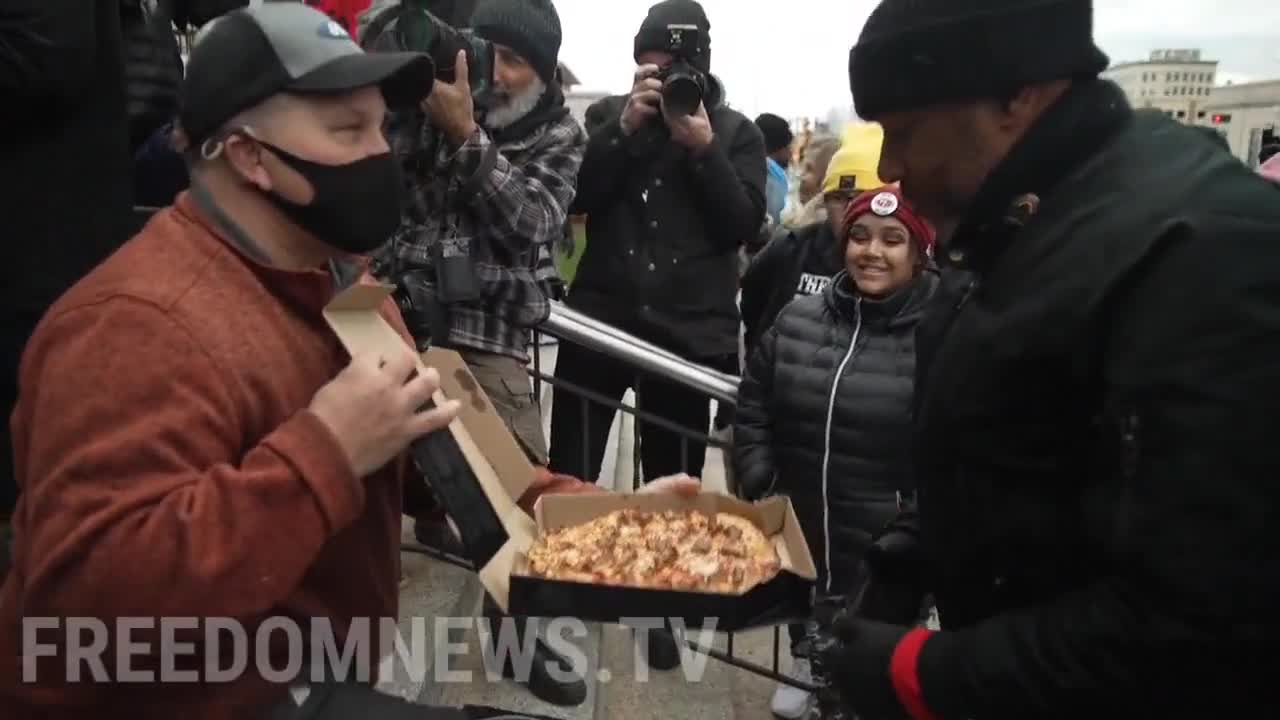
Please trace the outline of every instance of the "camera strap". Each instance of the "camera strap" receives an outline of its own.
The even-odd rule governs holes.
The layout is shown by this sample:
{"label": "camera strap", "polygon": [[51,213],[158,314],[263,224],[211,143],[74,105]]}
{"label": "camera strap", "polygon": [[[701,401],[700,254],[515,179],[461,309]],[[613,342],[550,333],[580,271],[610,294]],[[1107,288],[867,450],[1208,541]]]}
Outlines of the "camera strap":
{"label": "camera strap", "polygon": [[358,40],[363,49],[368,52],[377,49],[387,49],[378,45],[378,41],[383,38],[383,34],[392,23],[398,19],[403,11],[403,2],[388,6],[376,11],[368,20],[366,26],[360,31]]}

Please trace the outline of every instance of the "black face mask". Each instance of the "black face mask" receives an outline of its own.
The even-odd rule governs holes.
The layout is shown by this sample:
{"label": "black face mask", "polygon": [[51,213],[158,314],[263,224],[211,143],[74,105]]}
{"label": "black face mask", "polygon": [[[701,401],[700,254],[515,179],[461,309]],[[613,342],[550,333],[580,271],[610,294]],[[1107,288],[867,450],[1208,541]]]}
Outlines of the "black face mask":
{"label": "black face mask", "polygon": [[371,156],[343,165],[327,165],[306,160],[254,137],[253,140],[269,150],[310,183],[314,192],[312,201],[304,206],[285,198],[273,191],[265,193],[266,197],[295,223],[329,245],[347,253],[365,254],[378,248],[390,239],[401,219],[401,177],[398,165],[390,152]]}

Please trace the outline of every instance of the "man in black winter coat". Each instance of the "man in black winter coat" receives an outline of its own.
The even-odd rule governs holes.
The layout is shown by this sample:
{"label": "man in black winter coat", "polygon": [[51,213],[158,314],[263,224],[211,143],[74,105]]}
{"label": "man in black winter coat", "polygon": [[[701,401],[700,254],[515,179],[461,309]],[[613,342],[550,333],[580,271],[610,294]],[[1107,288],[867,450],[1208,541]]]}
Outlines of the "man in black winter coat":
{"label": "man in black winter coat", "polygon": [[[765,151],[762,136],[752,121],[725,105],[722,87],[710,73],[710,25],[701,6],[691,0],[664,0],[651,8],[635,39],[636,76],[632,95],[606,98],[589,108],[585,117],[590,139],[579,174],[575,211],[586,214],[589,239],[567,301],[575,308],[698,363],[736,374],[738,370],[737,248],[757,230],[765,211]],[[598,477],[614,409],[591,403],[585,411],[579,399],[557,389],[552,410],[551,469],[587,479]],[[571,343],[561,343],[556,370],[558,378],[618,400],[636,380],[633,369]],[[666,429],[640,425],[643,474],[647,480],[683,471],[698,476],[703,468],[705,445],[693,440],[683,447],[680,436]],[[709,399],[657,377],[643,377],[637,390],[641,403],[700,436],[708,431]],[[691,115],[682,115],[662,104],[658,74],[675,61],[687,63],[704,87],[702,102]]]}
{"label": "man in black winter coat", "polygon": [[5,276],[0,288],[0,449],[0,526],[16,500],[8,419],[16,398],[16,373],[22,349],[45,309],[64,291],[123,242],[128,232],[131,197],[119,6],[114,2],[85,2],[81,0],[7,0],[0,4],[0,163],[3,190],[0,194],[0,264]]}
{"label": "man in black winter coat", "polygon": [[943,630],[908,629],[912,603],[847,612],[822,663],[859,716],[932,718],[1239,717],[1274,704],[1280,587],[1280,447],[1274,432],[1280,405],[1280,210],[1273,188],[1197,132],[1159,115],[1132,112],[1118,86],[1097,77],[1109,61],[1093,42],[1090,0],[1014,1],[884,0],[869,18],[849,62],[858,114],[882,123],[886,136],[880,171],[937,222],[956,228],[941,256],[949,267],[966,269],[937,296],[918,338],[916,409],[918,516],[902,518],[883,538],[872,568],[879,586],[903,584],[934,592]]}
{"label": "man in black winter coat", "polygon": [[125,61],[125,83],[131,153],[135,153],[159,128],[172,120],[178,110],[178,88],[183,76],[183,65],[173,25],[173,0],[119,0]]}

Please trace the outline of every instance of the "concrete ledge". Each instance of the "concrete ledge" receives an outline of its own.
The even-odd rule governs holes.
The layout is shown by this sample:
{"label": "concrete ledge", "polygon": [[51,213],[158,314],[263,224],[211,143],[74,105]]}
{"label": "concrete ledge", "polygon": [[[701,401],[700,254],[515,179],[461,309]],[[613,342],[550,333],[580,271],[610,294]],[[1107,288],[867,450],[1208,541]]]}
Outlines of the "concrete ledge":
{"label": "concrete ledge", "polygon": [[[408,642],[413,636],[415,622],[425,630],[426,667],[410,669],[397,662],[391,675],[378,684],[379,690],[418,702],[431,703],[433,662],[435,653],[429,651],[442,641],[436,637],[436,618],[474,616],[479,605],[482,589],[473,572],[417,554],[402,552],[400,558],[407,583],[400,591],[399,625],[401,636]],[[405,518],[402,527],[402,541],[411,544],[416,542],[412,532],[412,519]]]}

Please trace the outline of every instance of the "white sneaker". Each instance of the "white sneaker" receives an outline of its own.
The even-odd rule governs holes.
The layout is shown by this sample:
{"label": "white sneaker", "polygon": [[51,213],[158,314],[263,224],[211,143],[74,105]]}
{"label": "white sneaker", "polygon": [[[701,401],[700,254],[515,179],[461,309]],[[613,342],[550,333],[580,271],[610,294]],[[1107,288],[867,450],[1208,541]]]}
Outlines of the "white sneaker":
{"label": "white sneaker", "polygon": [[[809,692],[780,682],[776,689],[771,702],[771,710],[774,715],[785,720],[800,720],[808,715],[815,702],[813,694]],[[797,680],[804,682],[811,682],[810,661],[798,658],[793,661],[791,676]]]}

